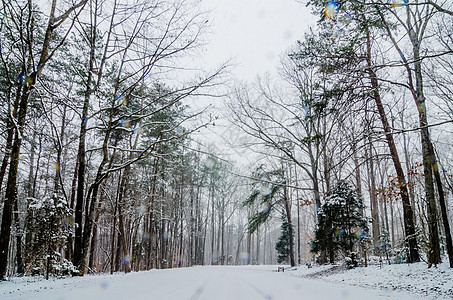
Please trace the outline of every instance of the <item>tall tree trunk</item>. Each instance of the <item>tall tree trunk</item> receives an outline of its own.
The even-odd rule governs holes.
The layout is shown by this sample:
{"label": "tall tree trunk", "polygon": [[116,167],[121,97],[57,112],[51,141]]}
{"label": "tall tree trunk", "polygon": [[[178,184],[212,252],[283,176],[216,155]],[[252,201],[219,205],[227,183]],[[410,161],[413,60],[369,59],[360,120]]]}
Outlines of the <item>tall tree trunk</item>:
{"label": "tall tree trunk", "polygon": [[[251,263],[251,235],[250,231],[247,231],[247,265],[250,265]],[[249,214],[248,219],[250,218],[250,212],[247,214]]]}
{"label": "tall tree trunk", "polygon": [[[166,253],[168,237],[167,234],[167,228],[165,218],[166,220],[166,213],[164,203],[164,201],[160,201],[161,206],[160,209],[161,217],[160,215],[161,222],[160,230],[161,228],[160,237],[160,247],[161,245],[160,252],[160,268],[162,269],[166,269],[167,265],[167,260]],[[164,199],[164,191],[162,191],[162,199]]]}
{"label": "tall tree trunk", "polygon": [[123,245],[122,244],[122,240],[120,231],[118,229],[116,236],[117,243],[115,244],[117,245],[116,249],[114,249],[116,253],[115,254],[115,271],[120,271],[121,269],[121,264],[122,258],[121,254]]}
{"label": "tall tree trunk", "polygon": [[[353,139],[354,141],[352,145],[353,159],[355,171],[356,189],[359,199],[363,199],[361,180],[361,176],[359,160],[357,152],[357,142],[355,142],[356,138],[354,137]],[[364,244],[360,242],[360,251],[364,257],[365,259],[365,268],[367,265],[367,250]],[[380,220],[378,218],[377,205],[377,201],[375,201],[375,203],[371,205],[372,215],[373,217],[373,206],[374,208],[375,216],[376,220]],[[365,210],[363,207],[360,212],[361,216],[365,216]],[[373,228],[373,239],[376,235],[375,228]],[[377,225],[377,236],[379,236],[379,225]],[[374,244],[376,245],[375,241]]]}
{"label": "tall tree trunk", "polygon": [[194,266],[194,242],[195,238],[194,225],[194,195],[193,184],[191,184],[190,193],[190,204],[189,209],[190,207],[189,224],[189,260],[190,266]]}
{"label": "tall tree trunk", "polygon": [[152,259],[155,236],[154,238],[154,228],[153,230],[154,222],[154,211],[156,191],[158,174],[159,174],[159,159],[157,155],[154,159],[153,170],[153,174],[151,192],[151,196],[149,216],[149,220],[148,237],[149,235],[148,256],[149,262],[148,269],[154,268],[153,263],[153,257]]}
{"label": "tall tree trunk", "polygon": [[77,188],[75,208],[75,230],[73,258],[73,263],[79,270],[79,275],[83,275],[83,246],[82,242],[83,236],[83,208],[85,197],[85,177],[86,169],[85,146],[85,142],[87,129],[88,113],[90,98],[92,93],[91,84],[93,74],[91,71],[93,68],[95,51],[94,46],[94,42],[92,41],[87,82],[87,87],[85,93],[82,111],[82,120],[80,128],[77,161],[78,168],[77,169]]}
{"label": "tall tree trunk", "polygon": [[[317,161],[313,155],[311,147],[312,147],[311,143],[310,142],[308,146],[309,148],[309,152],[311,169],[311,173],[313,188],[314,195],[316,207],[316,211],[315,220],[316,222],[317,214],[321,208],[320,191],[318,176],[318,168]],[[324,167],[325,171],[329,167]],[[327,158],[325,156],[325,162]]]}
{"label": "tall tree trunk", "polygon": [[203,220],[201,204],[201,184],[199,181],[197,188],[197,241],[197,265],[204,265],[203,261],[204,259],[203,257],[204,253],[203,244],[204,240],[203,235],[203,225],[202,220]]}
{"label": "tall tree trunk", "polygon": [[[24,265],[22,255],[22,231],[20,225],[19,213],[18,206],[18,199],[16,199],[14,203],[14,215],[16,234],[16,260],[17,268],[16,270],[19,275],[24,275]],[[8,129],[8,133],[5,150],[5,154],[0,171],[0,191],[2,184],[4,175],[5,175],[7,165],[9,161],[12,143],[12,138],[14,134],[14,127],[9,118],[7,124]],[[31,150],[32,159],[31,157],[30,162],[30,171],[31,177],[27,183],[28,187],[28,191],[27,192],[29,197],[33,196],[32,190],[33,182],[32,178],[33,170],[33,166],[34,142],[36,134],[34,132]],[[17,112],[18,98],[17,96],[14,105],[13,114],[13,118],[17,118]],[[17,89],[18,93],[21,89]]]}
{"label": "tall tree trunk", "polygon": [[[109,160],[108,149],[108,145],[112,131],[112,112],[109,117],[108,123],[105,134],[102,147],[103,158],[101,162],[98,167],[97,173],[94,181],[91,185],[89,189],[86,197],[85,210],[85,220],[82,234],[79,264],[78,265],[79,275],[83,276],[86,266],[86,261],[90,244],[94,218],[94,214],[96,206],[99,189],[102,183],[108,176],[108,172],[104,173],[104,169],[107,164]],[[130,168],[129,164],[126,168]]]}
{"label": "tall tree trunk", "polygon": [[[428,207],[429,247],[428,260],[428,266],[435,265],[441,261],[440,252],[440,248],[437,219],[437,211],[435,199],[433,175],[433,168],[435,161],[435,156],[431,149],[433,148],[429,134],[427,116],[425,102],[425,97],[423,91],[423,83],[420,52],[421,43],[427,23],[431,17],[415,14],[411,15],[410,8],[406,5],[407,15],[407,26],[409,38],[412,44],[413,58],[413,69],[410,65],[392,34],[390,27],[387,23],[382,13],[378,11],[384,26],[395,48],[399,54],[407,73],[408,79],[408,86],[419,112],[419,120],[421,135],[422,153],[424,170],[425,190],[425,194]],[[419,22],[416,26],[412,24],[410,16],[424,18],[418,20]],[[415,74],[415,84],[414,86],[413,73]]]}
{"label": "tall tree trunk", "polygon": [[5,147],[5,152],[0,169],[0,193],[2,190],[3,182],[4,176],[5,176],[8,164],[11,153],[12,144],[14,133],[14,127],[11,123],[9,119],[7,122],[7,135]]}
{"label": "tall tree trunk", "polygon": [[370,136],[368,139],[368,144],[365,148],[365,156],[367,163],[368,176],[370,181],[370,201],[372,221],[372,230],[373,244],[375,248],[378,247],[379,241],[379,212],[377,202],[377,196],[375,172],[373,153],[372,142]]}
{"label": "tall tree trunk", "polygon": [[431,153],[430,149],[432,146],[429,135],[427,119],[426,113],[425,102],[420,100],[417,104],[419,108],[419,113],[421,132],[421,138],[424,170],[425,194],[427,204],[428,214],[429,242],[428,262],[428,266],[436,265],[441,262],[440,249],[440,245],[438,229],[437,212],[437,207],[435,197],[433,174],[433,167],[435,159],[434,153]]}
{"label": "tall tree trunk", "polygon": [[399,157],[393,137],[384,109],[380,96],[377,76],[373,69],[373,65],[371,59],[371,41],[369,32],[367,32],[367,56],[368,72],[370,79],[373,95],[386,136],[387,143],[391,154],[392,159],[397,175],[398,183],[403,205],[404,223],[406,242],[409,249],[408,263],[416,262],[420,261],[416,238],[414,217],[408,193],[406,179],[400,161]]}
{"label": "tall tree trunk", "polygon": [[16,270],[17,274],[22,275],[24,274],[24,264],[22,256],[22,236],[23,232],[20,225],[19,211],[18,204],[18,199],[16,199],[16,201],[14,205],[14,217],[15,221],[16,237],[16,258],[17,268]]}
{"label": "tall tree trunk", "polygon": [[183,236],[184,231],[183,228],[183,216],[181,212],[180,227],[180,238],[179,242],[180,246],[179,255],[178,267],[182,267],[184,265],[183,258],[183,239],[184,241]]}
{"label": "tall tree trunk", "polygon": [[[408,31],[412,46],[414,63],[414,69],[407,68],[409,79],[409,84],[412,90],[414,89],[411,72],[413,71],[415,75],[415,93],[412,94],[418,109],[419,115],[419,122],[421,130],[421,136],[424,172],[426,201],[428,205],[429,248],[428,262],[428,266],[435,265],[441,262],[440,247],[437,216],[437,207],[435,197],[435,192],[433,174],[433,169],[437,170],[436,159],[429,132],[426,107],[425,102],[425,97],[423,89],[422,64],[420,53],[421,42],[423,38],[425,27],[429,19],[426,15],[424,21],[420,20],[420,24],[417,24],[417,29],[412,28],[410,18],[408,18],[409,27]],[[442,200],[443,198],[443,192],[442,185],[440,181],[440,174],[439,177],[440,191],[442,191]],[[408,16],[411,9],[407,8]],[[404,61],[405,65],[408,67],[407,61]]]}
{"label": "tall tree trunk", "polygon": [[128,249],[127,245],[125,229],[123,212],[122,207],[122,198],[121,195],[118,204],[118,215],[119,223],[118,221],[119,231],[119,237],[121,240],[121,250],[123,255],[120,256],[123,258],[124,265],[124,269],[125,273],[129,273],[131,270],[131,256]]}
{"label": "tall tree trunk", "polygon": [[[11,151],[10,165],[3,209],[0,237],[0,280],[4,279],[6,274],[8,262],[8,257],[12,220],[13,208],[14,204],[17,200],[17,180],[19,160],[20,151],[27,110],[30,87],[24,84],[24,89],[22,92],[20,99],[18,113],[18,118],[16,122],[16,127],[14,135],[14,140]],[[19,85],[18,90],[23,89]],[[20,95],[20,91],[18,91],[17,95]]]}
{"label": "tall tree trunk", "polygon": [[[299,190],[300,189],[296,188],[296,194],[297,214],[297,264],[300,265],[301,263],[301,235],[300,216],[300,210],[301,204],[299,200]],[[295,166],[294,173],[295,179],[295,183],[296,187],[298,187],[297,166],[296,164]],[[264,243],[266,243],[266,235],[267,227],[265,227],[265,234]],[[264,264],[266,264],[265,259],[265,251],[266,247],[264,244]]]}
{"label": "tall tree trunk", "polygon": [[225,251],[224,247],[225,237],[225,228],[226,224],[225,220],[226,208],[225,199],[226,195],[222,195],[221,204],[221,213],[219,216],[220,231],[220,235],[219,242],[221,243],[220,252],[221,265],[225,265]]}
{"label": "tall tree trunk", "polygon": [[[267,238],[268,224],[264,224],[265,230],[264,228],[264,233],[263,250],[263,265],[265,265],[267,264],[266,259],[266,252]],[[300,253],[299,251],[298,259],[298,265],[300,265]],[[298,226],[298,231],[300,228],[300,226]],[[300,241],[300,235],[298,240]],[[298,249],[299,250],[300,252],[300,249]],[[298,225],[300,225],[299,223]]]}
{"label": "tall tree trunk", "polygon": [[115,240],[116,226],[117,218],[118,200],[116,196],[115,198],[114,209],[113,216],[113,220],[111,230],[111,249],[110,256],[110,272],[111,276],[114,272],[115,270]]}
{"label": "tall tree trunk", "polygon": [[211,193],[210,191],[211,211],[211,266],[214,262],[214,254],[215,236],[215,211],[214,206],[215,208],[214,197],[214,191],[213,180],[211,177],[210,187]]}
{"label": "tall tree trunk", "polygon": [[[435,161],[433,166],[433,170],[439,196],[439,200],[441,208],[441,214],[443,222],[446,241],[446,246],[449,259],[449,264],[450,268],[453,268],[453,245],[448,216],[447,211],[446,202],[440,175],[437,161]],[[435,154],[432,144],[429,151]]]}
{"label": "tall tree trunk", "polygon": [[[355,172],[356,190],[358,195],[361,200],[363,196],[362,190],[361,177],[361,176],[359,160],[357,150],[357,144],[355,141],[352,146],[353,158]],[[362,211],[362,215],[364,215],[363,213]]]}
{"label": "tall tree trunk", "polygon": [[[121,183],[119,189],[118,211],[119,213],[119,228],[121,236],[122,242],[122,246],[125,268],[125,273],[129,273],[131,270],[131,261],[132,257],[130,252],[128,248],[124,224],[124,218],[122,208],[124,204],[124,199],[126,195],[129,179],[131,166],[129,164],[124,170],[121,180]],[[136,143],[133,148],[136,149]],[[138,136],[136,140],[138,140]],[[130,156],[129,158],[131,158],[131,154]]]}
{"label": "tall tree trunk", "polygon": [[98,225],[100,214],[100,210],[101,210],[104,198],[104,193],[105,192],[101,191],[100,199],[99,199],[96,210],[95,215],[92,233],[91,239],[90,246],[89,260],[88,267],[90,270],[94,270],[95,266],[95,264],[94,266],[96,260],[95,255],[95,250],[97,246],[98,232]]}
{"label": "tall tree trunk", "polygon": [[[74,210],[75,198],[77,186],[78,170],[79,162],[77,159],[76,164],[74,170],[73,178],[71,188],[70,200],[71,222],[72,229],[75,229],[74,228]],[[67,244],[66,255],[66,259],[70,261],[73,261],[74,248],[73,242],[74,242],[73,230],[71,230],[69,234],[68,235],[66,243]]]}
{"label": "tall tree trunk", "polygon": [[[411,175],[411,164],[409,152],[408,147],[409,147],[409,143],[407,139],[407,137],[405,133],[402,134],[403,140],[403,148],[405,160],[407,175],[408,173],[408,185],[409,195],[413,209],[414,211],[415,209],[415,199],[413,179],[413,175]],[[404,111],[402,111],[400,115],[400,121],[402,125],[402,129],[405,130],[404,122],[405,118]]]}
{"label": "tall tree trunk", "polygon": [[256,252],[256,264],[259,265],[260,263],[259,264],[260,252],[260,233],[259,226],[256,231],[256,249],[257,247]]}
{"label": "tall tree trunk", "polygon": [[[95,249],[97,245],[97,229],[101,210],[105,194],[103,190],[101,190],[100,198],[99,199],[95,213],[92,234],[90,241],[90,250],[89,261],[88,266],[90,270],[92,270],[94,266],[95,258]],[[108,167],[109,169],[111,168],[116,157],[116,148],[115,148],[110,159]],[[116,147],[118,143],[118,139],[115,139],[114,143],[114,147]]]}

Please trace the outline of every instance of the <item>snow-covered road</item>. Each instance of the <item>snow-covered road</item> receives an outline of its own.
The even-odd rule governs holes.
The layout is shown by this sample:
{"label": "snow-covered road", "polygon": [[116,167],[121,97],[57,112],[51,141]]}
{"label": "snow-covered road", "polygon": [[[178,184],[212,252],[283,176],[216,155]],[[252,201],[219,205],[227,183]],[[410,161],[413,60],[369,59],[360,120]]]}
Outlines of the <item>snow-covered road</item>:
{"label": "snow-covered road", "polygon": [[0,283],[0,299],[26,299],[87,300],[91,299],[100,300],[104,299],[113,300],[117,299],[124,300],[134,299],[177,300],[260,300],[317,299],[358,299],[362,300],[381,299],[414,299],[414,295],[378,290],[367,290],[356,287],[338,285],[321,281],[288,276],[290,272],[280,273],[275,272],[278,267],[253,267],[249,266],[237,267],[217,266],[219,267],[197,267],[177,269],[161,270],[109,276],[109,275],[86,276],[81,278],[56,279],[47,281],[43,280],[32,282],[26,279],[16,279],[10,282]]}

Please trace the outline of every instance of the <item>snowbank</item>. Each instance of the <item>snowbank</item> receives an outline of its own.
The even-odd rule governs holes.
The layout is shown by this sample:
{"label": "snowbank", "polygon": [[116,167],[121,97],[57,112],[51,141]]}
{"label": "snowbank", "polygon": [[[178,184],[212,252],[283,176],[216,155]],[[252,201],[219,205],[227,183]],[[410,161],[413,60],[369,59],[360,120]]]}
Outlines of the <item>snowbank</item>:
{"label": "snowbank", "polygon": [[382,290],[387,291],[389,294],[397,291],[407,291],[412,293],[425,299],[453,299],[453,269],[449,267],[448,262],[444,262],[437,266],[428,269],[425,262],[410,264],[394,264],[390,265],[383,263],[381,268],[379,265],[373,265],[366,267],[360,267],[348,270],[342,266],[336,265],[331,265],[315,266],[311,268],[303,266],[289,270],[286,273],[292,276],[307,278],[314,278],[329,282]]}

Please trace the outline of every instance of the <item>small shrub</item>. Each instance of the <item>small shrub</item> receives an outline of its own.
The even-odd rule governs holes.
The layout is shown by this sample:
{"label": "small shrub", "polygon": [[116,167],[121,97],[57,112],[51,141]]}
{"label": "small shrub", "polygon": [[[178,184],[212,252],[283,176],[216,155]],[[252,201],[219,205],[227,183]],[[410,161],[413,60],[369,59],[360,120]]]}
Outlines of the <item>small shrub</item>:
{"label": "small shrub", "polygon": [[352,252],[347,256],[345,258],[345,265],[347,269],[352,269],[357,267],[359,263],[359,258],[357,253],[356,252]]}

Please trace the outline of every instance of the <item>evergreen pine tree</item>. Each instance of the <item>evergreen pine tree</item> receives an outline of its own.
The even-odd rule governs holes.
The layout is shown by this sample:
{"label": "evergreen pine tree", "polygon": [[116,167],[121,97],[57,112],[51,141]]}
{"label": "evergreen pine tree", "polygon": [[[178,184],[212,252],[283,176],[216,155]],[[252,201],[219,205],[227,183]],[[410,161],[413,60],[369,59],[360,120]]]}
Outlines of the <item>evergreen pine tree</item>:
{"label": "evergreen pine tree", "polygon": [[71,230],[68,223],[71,213],[69,208],[65,199],[55,194],[51,196],[47,196],[41,199],[33,198],[28,198],[29,206],[27,218],[27,228],[32,239],[26,248],[27,257],[26,258],[27,266],[32,269],[32,273],[37,273],[46,274],[47,279],[50,273],[65,273],[69,274],[72,270],[71,264],[67,261],[61,258],[59,250],[66,244],[67,237]]}
{"label": "evergreen pine tree", "polygon": [[317,253],[325,250],[329,256],[330,263],[334,263],[339,251],[346,256],[352,253],[357,242],[364,238],[367,234],[368,228],[368,220],[363,216],[361,212],[364,206],[362,201],[358,196],[354,188],[349,184],[345,182],[340,182],[335,188],[322,206],[318,214],[318,226],[315,232],[315,238],[312,244],[312,252]]}
{"label": "evergreen pine tree", "polygon": [[282,216],[281,235],[276,245],[276,249],[278,253],[277,262],[280,263],[289,263],[290,247],[290,235],[289,228],[290,228],[286,217],[284,213],[285,212],[282,212]]}

